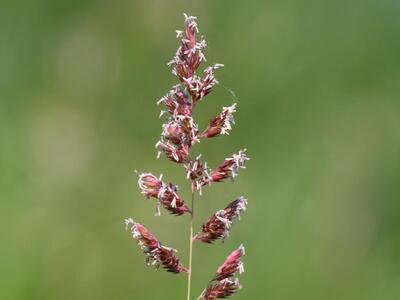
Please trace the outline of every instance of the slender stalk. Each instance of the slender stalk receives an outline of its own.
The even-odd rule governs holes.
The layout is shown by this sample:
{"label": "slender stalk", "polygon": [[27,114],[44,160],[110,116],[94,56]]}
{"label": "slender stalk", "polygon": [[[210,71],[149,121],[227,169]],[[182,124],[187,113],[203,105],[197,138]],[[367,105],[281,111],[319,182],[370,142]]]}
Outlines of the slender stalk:
{"label": "slender stalk", "polygon": [[187,296],[187,300],[190,300],[191,296],[191,287],[192,271],[192,267],[193,247],[193,229],[194,209],[194,192],[192,188],[191,201],[191,210],[192,212],[190,218],[190,235],[189,254],[189,268],[188,277]]}

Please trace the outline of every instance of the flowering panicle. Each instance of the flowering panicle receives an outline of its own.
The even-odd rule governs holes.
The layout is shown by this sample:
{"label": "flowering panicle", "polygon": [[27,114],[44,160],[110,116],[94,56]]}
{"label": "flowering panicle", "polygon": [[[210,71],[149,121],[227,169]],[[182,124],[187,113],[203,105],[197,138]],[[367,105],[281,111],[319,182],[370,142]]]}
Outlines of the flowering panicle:
{"label": "flowering panicle", "polygon": [[240,274],[244,272],[244,268],[241,259],[245,251],[242,244],[238,249],[234,250],[226,259],[224,263],[219,267],[214,277],[211,281],[207,288],[203,291],[198,300],[205,300],[221,298],[225,298],[234,294],[237,290],[241,288],[238,278],[233,278],[235,274],[238,270]]}
{"label": "flowering panicle", "polygon": [[[198,124],[194,121],[193,112],[198,102],[211,92],[218,82],[215,76],[215,71],[224,65],[214,64],[199,71],[200,64],[206,60],[204,53],[206,43],[204,37],[198,35],[198,26],[196,17],[185,15],[185,30],[176,32],[180,44],[175,56],[168,64],[171,68],[172,73],[178,78],[179,83],[173,86],[171,90],[156,103],[164,105],[159,117],[166,115],[162,129],[161,136],[155,146],[158,151],[158,158],[162,153],[171,161],[183,165],[187,179],[191,181],[192,192],[191,207],[186,206],[185,202],[178,193],[178,187],[171,183],[167,183],[162,180],[162,176],[157,177],[150,173],[140,173],[138,183],[144,197],[157,199],[157,206],[156,215],[160,215],[161,205],[173,215],[182,215],[189,212],[190,219],[189,269],[185,268],[174,254],[176,250],[162,245],[144,226],[128,218],[125,222],[127,227],[131,228],[133,236],[147,256],[147,263],[162,266],[168,271],[175,273],[188,272],[188,288],[187,299],[191,299],[192,258],[193,244],[195,240],[210,244],[218,239],[224,239],[228,236],[233,221],[239,218],[242,212],[246,210],[247,200],[243,197],[238,197],[223,209],[216,212],[202,225],[202,229],[197,235],[193,236],[193,227],[194,213],[193,209],[194,197],[196,190],[201,195],[202,186],[209,185],[213,182],[220,182],[229,178],[234,179],[237,175],[240,168],[244,168],[244,163],[249,159],[246,155],[246,148],[226,159],[218,166],[212,170],[207,167],[207,163],[201,159],[201,155],[192,154],[192,148],[203,139],[229,134],[234,123],[233,115],[236,111],[236,103],[222,109],[222,112],[212,118],[204,131],[200,133]],[[243,266],[241,259],[244,253],[244,246],[240,247],[228,256],[199,298],[203,300],[229,297],[241,287],[238,279],[233,276],[238,271],[243,272]]]}
{"label": "flowering panicle", "polygon": [[186,206],[183,199],[177,194],[178,187],[170,183],[166,183],[162,181],[162,175],[158,178],[154,175],[150,173],[140,173],[139,176],[138,184],[143,194],[148,198],[153,197],[158,199],[159,203],[156,211],[156,215],[160,215],[159,205],[161,205],[167,210],[171,213],[177,215],[183,215],[186,211],[190,213],[190,209]]}
{"label": "flowering panicle", "polygon": [[137,240],[138,244],[146,255],[147,255],[146,262],[147,265],[155,265],[157,269],[160,265],[169,272],[174,273],[188,272],[187,268],[182,265],[179,260],[174,254],[178,250],[162,245],[152,233],[145,227],[141,224],[135,222],[130,218],[125,220],[126,231],[130,228],[133,238]]}
{"label": "flowering panicle", "polygon": [[228,236],[232,222],[236,219],[240,219],[240,214],[246,210],[247,200],[241,196],[236,199],[228,205],[225,209],[215,212],[208,221],[202,225],[202,230],[193,239],[206,243],[211,243],[216,240],[220,238],[224,238]]}

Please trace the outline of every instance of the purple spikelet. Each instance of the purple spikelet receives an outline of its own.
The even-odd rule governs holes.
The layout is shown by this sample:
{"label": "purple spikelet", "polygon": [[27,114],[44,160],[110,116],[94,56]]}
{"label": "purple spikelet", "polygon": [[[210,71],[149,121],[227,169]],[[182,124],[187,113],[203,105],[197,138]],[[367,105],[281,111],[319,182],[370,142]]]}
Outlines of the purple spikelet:
{"label": "purple spikelet", "polygon": [[238,197],[225,208],[214,213],[208,221],[202,225],[202,230],[193,238],[206,243],[211,243],[216,240],[220,238],[224,238],[229,235],[229,231],[233,221],[240,218],[241,213],[246,210],[247,200],[243,197]]}
{"label": "purple spikelet", "polygon": [[219,267],[214,277],[206,289],[202,293],[198,299],[203,300],[215,299],[220,298],[226,298],[234,294],[237,290],[241,288],[238,278],[234,278],[235,274],[238,270],[240,274],[244,272],[244,267],[241,259],[245,251],[242,244],[238,249],[234,250],[226,259],[223,264]]}
{"label": "purple spikelet", "polygon": [[173,254],[177,251],[175,249],[162,245],[157,239],[146,227],[139,223],[134,222],[132,219],[126,219],[125,222],[126,230],[130,229],[133,237],[146,255],[147,255],[146,262],[147,265],[154,265],[157,267],[161,266],[167,271],[175,274],[188,271],[180,262],[180,260]]}

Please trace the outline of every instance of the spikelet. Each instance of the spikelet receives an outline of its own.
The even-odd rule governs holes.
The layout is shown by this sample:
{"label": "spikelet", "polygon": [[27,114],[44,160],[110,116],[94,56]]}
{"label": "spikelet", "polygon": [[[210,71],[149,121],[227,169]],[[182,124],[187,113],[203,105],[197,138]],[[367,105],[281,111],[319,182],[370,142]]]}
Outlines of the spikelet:
{"label": "spikelet", "polygon": [[220,210],[215,213],[202,225],[202,230],[193,238],[206,243],[211,243],[216,240],[220,238],[224,238],[228,236],[232,223],[235,219],[239,219],[242,212],[246,210],[247,201],[248,200],[241,196],[236,199],[232,202],[224,209]]}
{"label": "spikelet", "polygon": [[239,270],[240,274],[244,272],[244,268],[241,259],[245,251],[243,245],[240,245],[238,249],[234,250],[226,259],[223,264],[219,267],[214,277],[206,288],[199,297],[198,300],[205,300],[221,298],[226,298],[234,294],[237,290],[241,288],[238,278],[233,278],[236,272]]}
{"label": "spikelet", "polygon": [[190,209],[186,206],[184,200],[179,196],[178,191],[178,187],[170,183],[166,183],[162,181],[162,175],[158,178],[154,175],[150,173],[140,173],[139,176],[138,184],[143,194],[148,198],[152,197],[157,198],[159,202],[156,211],[156,215],[159,216],[160,212],[159,206],[161,205],[172,214],[181,215],[187,212],[190,213]]}
{"label": "spikelet", "polygon": [[211,119],[207,128],[201,135],[202,137],[209,138],[214,137],[221,134],[224,135],[228,135],[230,130],[232,129],[232,124],[234,124],[234,122],[233,113],[236,112],[236,104],[235,102],[232,106],[228,107],[223,107],[223,110],[219,115],[215,116]]}
{"label": "spikelet", "polygon": [[139,223],[134,222],[133,219],[130,218],[125,220],[125,225],[127,230],[130,229],[133,237],[146,255],[147,256],[146,261],[146,265],[155,265],[157,269],[160,265],[167,271],[175,274],[188,271],[180,262],[180,260],[173,254],[177,251],[175,249],[167,247],[161,244],[157,239],[146,227]]}

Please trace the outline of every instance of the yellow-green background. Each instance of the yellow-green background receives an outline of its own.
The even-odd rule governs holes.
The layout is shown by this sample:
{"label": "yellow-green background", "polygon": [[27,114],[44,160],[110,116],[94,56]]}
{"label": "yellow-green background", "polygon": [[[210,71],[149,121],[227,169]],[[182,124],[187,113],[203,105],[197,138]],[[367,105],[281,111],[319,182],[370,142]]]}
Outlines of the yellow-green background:
{"label": "yellow-green background", "polygon": [[154,145],[159,136],[162,120],[158,119],[159,109],[155,103],[176,81],[166,66],[178,46],[174,30],[183,27],[183,11],[198,16],[201,30],[208,42],[208,63],[223,63],[227,66],[217,72],[221,84],[198,106],[195,116],[203,129],[211,116],[233,102],[232,89],[238,99],[237,124],[230,135],[204,141],[195,148],[212,166],[243,147],[247,147],[251,159],[234,184],[226,182],[205,189],[203,197],[197,202],[196,230],[212,212],[242,194],[249,199],[249,211],[233,226],[231,237],[223,244],[210,245],[196,244],[194,256],[194,300],[225,256],[242,242],[246,245],[245,272],[240,278],[244,287],[234,299],[400,300],[400,5],[398,0],[303,1],[285,0],[235,1],[231,0],[173,1],[16,0],[1,2],[0,10],[0,299],[185,299],[186,277],[145,268],[142,254],[123,227],[123,219],[130,216],[146,225],[167,245],[177,248],[186,265],[188,250],[188,216],[174,217],[165,213],[159,218],[153,217],[155,202],[140,196],[134,170],[163,173],[165,179],[179,184],[183,197],[188,198],[189,192],[182,167],[164,159],[156,160]]}

